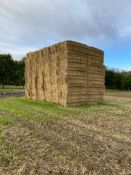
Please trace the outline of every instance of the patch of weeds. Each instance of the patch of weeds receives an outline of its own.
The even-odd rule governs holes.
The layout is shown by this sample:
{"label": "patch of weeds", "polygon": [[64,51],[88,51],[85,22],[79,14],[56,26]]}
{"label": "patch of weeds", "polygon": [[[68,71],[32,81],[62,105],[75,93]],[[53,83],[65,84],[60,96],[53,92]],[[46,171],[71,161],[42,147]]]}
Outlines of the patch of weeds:
{"label": "patch of weeds", "polygon": [[42,120],[54,119],[63,117],[70,116],[78,115],[80,111],[79,110],[79,109],[69,107],[67,108],[60,105],[54,103],[44,102],[28,100],[23,98],[18,98],[12,97],[7,99],[6,99],[1,102],[0,103],[0,108],[1,110],[5,110],[9,112],[10,113],[14,113],[15,117],[17,114],[17,116],[24,117],[29,119]]}
{"label": "patch of weeds", "polygon": [[5,126],[11,124],[12,124],[12,120],[8,118],[1,116],[0,117],[0,125],[4,125]]}

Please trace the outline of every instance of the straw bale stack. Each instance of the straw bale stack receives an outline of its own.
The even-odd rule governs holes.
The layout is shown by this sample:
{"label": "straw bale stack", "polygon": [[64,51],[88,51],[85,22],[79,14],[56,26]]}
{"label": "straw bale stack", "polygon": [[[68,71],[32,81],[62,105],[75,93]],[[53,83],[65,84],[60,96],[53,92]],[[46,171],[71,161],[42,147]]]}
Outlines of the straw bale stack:
{"label": "straw bale stack", "polygon": [[104,52],[98,49],[79,43],[71,41],[65,41],[60,43],[59,43],[47,48],[42,49],[38,51],[28,53],[27,55],[25,75],[25,93],[27,98],[35,100],[44,100],[57,103],[66,106],[76,106],[87,103],[94,103],[98,102],[98,103],[103,101],[104,91],[104,80],[105,72],[103,63],[104,61]]}

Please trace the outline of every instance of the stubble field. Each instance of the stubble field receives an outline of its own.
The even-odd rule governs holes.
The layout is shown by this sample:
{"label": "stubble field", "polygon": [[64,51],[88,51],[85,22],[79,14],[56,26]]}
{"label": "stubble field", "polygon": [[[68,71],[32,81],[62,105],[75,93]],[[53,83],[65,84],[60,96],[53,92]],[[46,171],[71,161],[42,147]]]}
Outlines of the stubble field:
{"label": "stubble field", "polygon": [[50,174],[55,175],[131,175],[131,92],[108,91],[105,95],[105,100],[103,104],[93,105],[87,105],[74,108],[65,108],[58,105],[45,102],[34,102],[30,100],[27,100],[23,97],[12,97],[0,98],[0,175],[46,175]]}

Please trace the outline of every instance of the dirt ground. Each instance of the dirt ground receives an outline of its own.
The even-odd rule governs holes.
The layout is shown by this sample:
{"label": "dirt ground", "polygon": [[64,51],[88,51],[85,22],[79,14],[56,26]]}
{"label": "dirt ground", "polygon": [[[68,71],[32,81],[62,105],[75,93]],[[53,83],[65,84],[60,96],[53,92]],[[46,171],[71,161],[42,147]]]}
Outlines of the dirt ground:
{"label": "dirt ground", "polygon": [[55,105],[45,104],[41,102],[36,104],[22,98],[8,98],[0,100],[0,115],[1,119],[0,132],[1,133],[0,140],[0,175],[79,175],[131,175],[131,96],[131,92],[125,93],[108,92],[105,96],[105,100],[104,104],[83,106],[75,108],[66,108]]}

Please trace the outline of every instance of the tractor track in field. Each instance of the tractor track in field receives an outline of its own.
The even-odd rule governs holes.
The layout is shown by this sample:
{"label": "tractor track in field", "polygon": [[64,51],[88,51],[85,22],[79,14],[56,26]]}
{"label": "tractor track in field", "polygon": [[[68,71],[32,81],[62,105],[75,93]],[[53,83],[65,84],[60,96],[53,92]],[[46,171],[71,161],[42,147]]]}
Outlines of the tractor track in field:
{"label": "tractor track in field", "polygon": [[16,97],[20,97],[24,96],[24,92],[0,92],[0,98],[11,97],[12,96]]}

